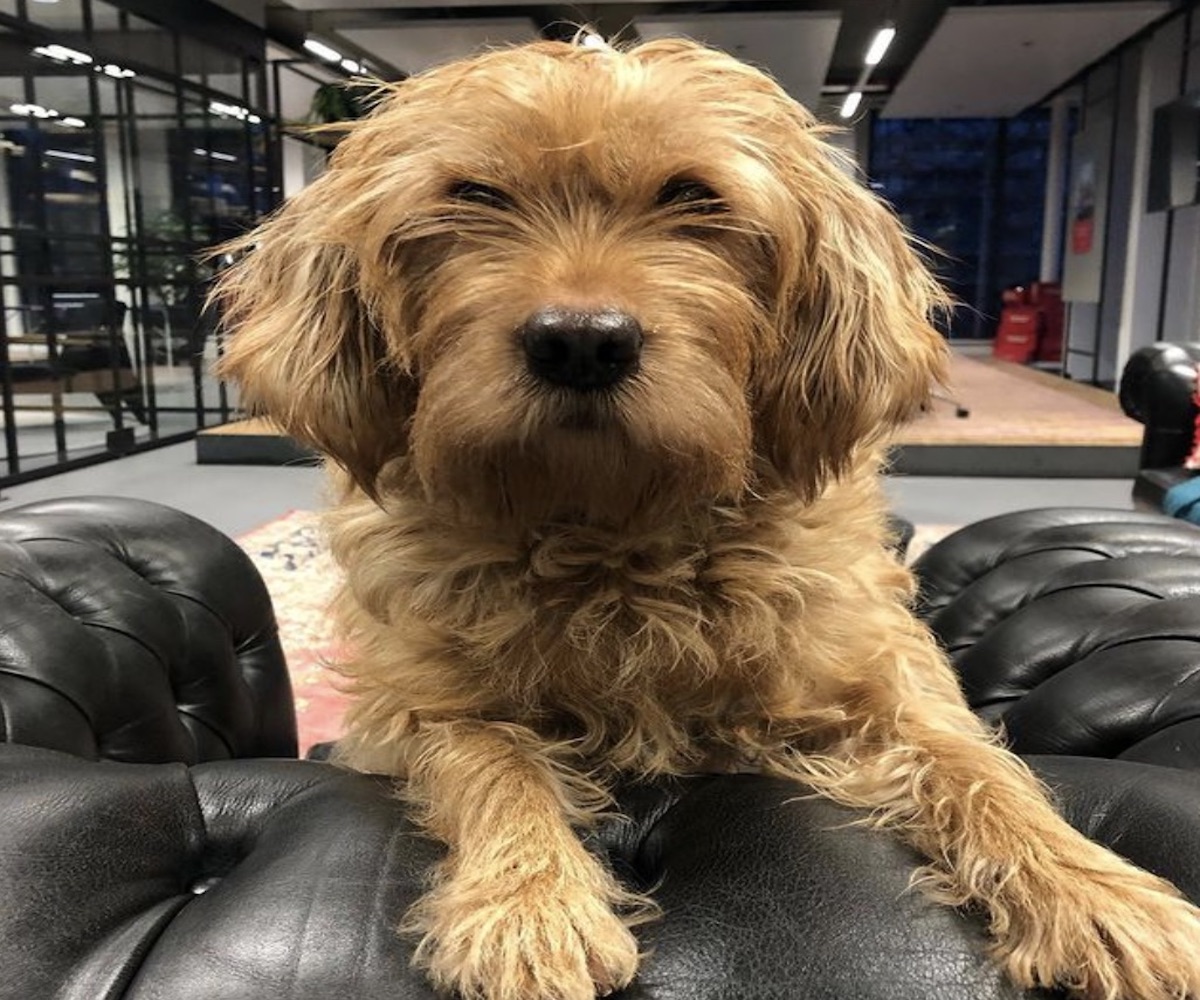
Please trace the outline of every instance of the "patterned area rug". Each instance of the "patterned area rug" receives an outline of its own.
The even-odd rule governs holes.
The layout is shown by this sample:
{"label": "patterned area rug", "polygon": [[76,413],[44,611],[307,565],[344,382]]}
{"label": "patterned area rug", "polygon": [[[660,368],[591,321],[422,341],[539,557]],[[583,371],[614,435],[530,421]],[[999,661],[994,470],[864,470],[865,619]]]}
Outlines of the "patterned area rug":
{"label": "patterned area rug", "polygon": [[[338,651],[325,610],[337,586],[339,573],[321,539],[316,513],[305,511],[293,511],[237,539],[264,578],[272,599],[291,676],[297,714],[300,752],[303,756],[313,744],[337,739],[341,732],[341,719],[348,698],[336,687],[337,677],[326,667]],[[955,528],[949,525],[922,525],[917,527],[909,549],[910,561]]]}
{"label": "patterned area rug", "polygon": [[908,548],[906,561],[911,564],[933,545],[959,528],[961,525],[935,524],[925,524],[916,526]]}
{"label": "patterned area rug", "polygon": [[264,578],[273,603],[292,683],[298,722],[299,748],[302,756],[313,744],[337,739],[341,732],[341,719],[347,698],[335,687],[336,676],[326,669],[337,649],[325,610],[338,584],[339,572],[321,540],[316,513],[305,511],[293,511],[237,539]]}

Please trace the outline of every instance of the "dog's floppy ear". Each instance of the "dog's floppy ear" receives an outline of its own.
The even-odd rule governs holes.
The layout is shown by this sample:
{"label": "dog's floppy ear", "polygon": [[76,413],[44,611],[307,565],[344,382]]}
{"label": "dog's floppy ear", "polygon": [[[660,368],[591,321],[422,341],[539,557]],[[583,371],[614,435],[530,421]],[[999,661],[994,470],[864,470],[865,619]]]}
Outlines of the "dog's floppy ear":
{"label": "dog's floppy ear", "polygon": [[948,299],[911,246],[903,228],[890,210],[849,175],[811,127],[802,127],[783,169],[794,206],[794,227],[776,246],[780,293],[777,299],[776,341],[764,355],[755,376],[759,448],[786,481],[808,499],[818,494],[826,482],[851,466],[858,448],[871,445],[926,404],[936,383],[944,379],[948,351],[944,339],[931,325],[931,313],[948,306]]}
{"label": "dog's floppy ear", "polygon": [[385,341],[363,300],[358,262],[347,247],[334,240],[322,228],[319,184],[300,193],[266,224],[223,250],[238,258],[219,278],[213,293],[225,327],[233,333],[219,363],[217,373],[238,383],[243,407],[269,416],[292,436],[337,461],[368,494],[374,494],[376,477],[387,459],[403,452],[416,389],[402,362],[390,356]]}

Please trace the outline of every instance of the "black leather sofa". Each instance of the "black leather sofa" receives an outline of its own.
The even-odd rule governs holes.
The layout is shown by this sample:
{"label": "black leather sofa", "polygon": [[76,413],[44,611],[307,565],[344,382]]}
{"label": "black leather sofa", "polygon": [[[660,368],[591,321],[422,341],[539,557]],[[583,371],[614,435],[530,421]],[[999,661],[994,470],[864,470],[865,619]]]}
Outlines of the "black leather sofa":
{"label": "black leather sofa", "polygon": [[[0,514],[0,998],[11,1000],[426,1000],[432,994],[409,964],[409,945],[390,930],[417,893],[439,847],[415,835],[383,780],[297,759],[291,697],[268,598],[250,562],[230,540],[184,514],[141,502],[98,498],[36,503]],[[989,719],[1005,722],[1013,743],[1057,790],[1066,814],[1077,827],[1200,896],[1200,529],[1150,513],[1055,508],[1010,515],[968,526],[920,559],[921,609],[953,655],[973,704]],[[629,787],[619,796],[629,821],[605,825],[593,843],[627,880],[657,888],[666,916],[640,933],[650,955],[624,1000],[1011,1000],[1023,996],[988,966],[979,919],[932,905],[906,887],[918,858],[887,836],[845,824],[852,814],[774,780],[742,774]]]}
{"label": "black leather sofa", "polygon": [[1123,370],[1119,386],[1119,400],[1125,414],[1143,424],[1144,429],[1133,493],[1134,502],[1143,509],[1160,510],[1165,491],[1194,474],[1181,465],[1192,449],[1197,411],[1193,401],[1200,362],[1200,344],[1160,342],[1139,349],[1131,354]]}

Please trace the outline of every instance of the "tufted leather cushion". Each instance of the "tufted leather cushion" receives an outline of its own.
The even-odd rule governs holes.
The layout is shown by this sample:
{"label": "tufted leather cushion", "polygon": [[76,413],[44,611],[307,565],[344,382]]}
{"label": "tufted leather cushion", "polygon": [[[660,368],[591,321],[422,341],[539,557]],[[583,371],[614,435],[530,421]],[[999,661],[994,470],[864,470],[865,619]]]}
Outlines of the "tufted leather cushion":
{"label": "tufted leather cushion", "polygon": [[0,513],[0,740],[64,750],[81,757],[131,761],[197,761],[244,756],[296,756],[296,736],[290,686],[269,597],[253,564],[231,540],[197,519],[157,504],[118,498],[75,498],[34,503]]}
{"label": "tufted leather cushion", "polygon": [[1061,508],[1007,514],[968,526],[928,550],[914,567],[921,581],[919,609],[950,654],[973,709],[1003,726],[1009,743],[1019,752],[1113,757],[1200,768],[1200,528],[1152,513]]}
{"label": "tufted leather cushion", "polygon": [[[0,909],[0,960],[6,997],[73,1000],[433,1000],[433,993],[408,963],[411,947],[391,930],[418,893],[441,848],[414,832],[385,782],[306,761],[221,761],[195,766],[98,764],[26,746],[0,746],[0,795],[5,807],[0,872],[10,904]],[[595,844],[637,886],[655,885],[666,916],[638,933],[650,954],[625,1000],[1011,1000],[1022,996],[986,962],[980,922],[933,904],[907,886],[918,858],[888,835],[848,825],[854,815],[822,799],[798,797],[794,784],[742,774],[630,788],[619,798],[629,821],[603,826]],[[1038,761],[1075,823],[1200,897],[1200,775],[1144,765],[1058,758]]]}

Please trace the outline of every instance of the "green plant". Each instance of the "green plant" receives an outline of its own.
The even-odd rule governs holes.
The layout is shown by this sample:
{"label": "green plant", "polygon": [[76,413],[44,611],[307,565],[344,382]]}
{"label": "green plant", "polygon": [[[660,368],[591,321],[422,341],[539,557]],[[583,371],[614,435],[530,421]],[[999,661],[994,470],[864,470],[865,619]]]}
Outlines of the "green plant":
{"label": "green plant", "polygon": [[320,85],[315,91],[310,106],[309,123],[321,125],[356,120],[365,116],[378,100],[373,85],[359,81],[340,81]]}

